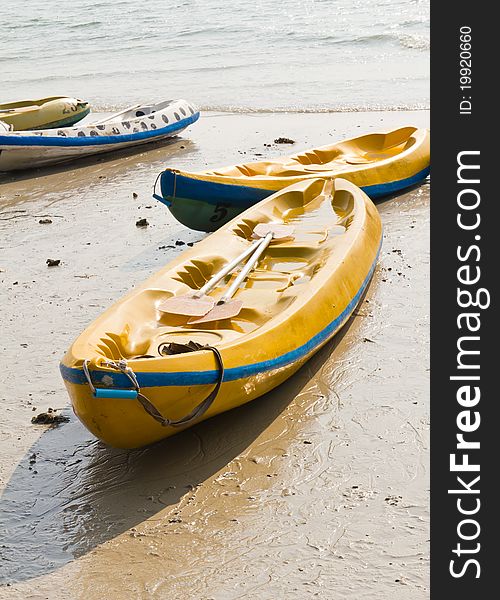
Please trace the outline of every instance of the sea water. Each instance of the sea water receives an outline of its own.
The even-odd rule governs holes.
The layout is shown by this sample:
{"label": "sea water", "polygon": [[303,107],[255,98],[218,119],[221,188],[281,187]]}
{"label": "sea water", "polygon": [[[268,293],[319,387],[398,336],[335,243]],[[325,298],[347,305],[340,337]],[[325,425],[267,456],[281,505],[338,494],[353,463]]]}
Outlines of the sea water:
{"label": "sea water", "polygon": [[90,101],[95,109],[112,110],[133,103],[183,97],[206,110],[267,111],[337,111],[428,108],[429,99],[429,0],[199,0],[79,0],[73,3],[54,0],[19,0],[0,3],[0,102],[54,95],[73,95]]}

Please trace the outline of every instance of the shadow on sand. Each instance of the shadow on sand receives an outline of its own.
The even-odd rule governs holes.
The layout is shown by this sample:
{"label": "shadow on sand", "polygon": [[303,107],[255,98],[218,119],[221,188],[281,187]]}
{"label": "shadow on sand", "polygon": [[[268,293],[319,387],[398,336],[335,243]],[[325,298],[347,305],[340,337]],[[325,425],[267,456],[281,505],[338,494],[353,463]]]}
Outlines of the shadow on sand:
{"label": "shadow on sand", "polygon": [[70,171],[76,174],[80,170],[90,166],[104,165],[118,161],[117,165],[112,166],[118,170],[128,169],[146,160],[150,163],[165,160],[179,153],[196,150],[196,145],[189,139],[178,136],[164,140],[154,141],[147,144],[139,145],[84,157],[63,162],[48,166],[16,171],[0,172],[0,183],[11,183],[45,177],[51,175]]}
{"label": "shadow on sand", "polygon": [[175,505],[190,488],[210,478],[248,447],[280,414],[323,365],[326,359],[333,353],[351,325],[352,317],[342,331],[291,378],[275,390],[248,404],[213,418],[153,446],[133,451],[112,449],[95,440],[74,417],[69,423],[44,432],[19,463],[6,487],[0,502],[0,583],[13,583],[27,580],[51,572],[154,515],[167,506]]}

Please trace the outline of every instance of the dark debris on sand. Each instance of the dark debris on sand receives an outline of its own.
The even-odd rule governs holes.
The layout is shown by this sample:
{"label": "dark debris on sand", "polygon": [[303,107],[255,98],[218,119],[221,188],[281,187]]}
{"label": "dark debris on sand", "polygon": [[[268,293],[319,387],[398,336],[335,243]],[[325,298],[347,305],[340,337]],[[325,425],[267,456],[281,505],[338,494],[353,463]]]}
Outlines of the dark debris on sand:
{"label": "dark debris on sand", "polygon": [[146,218],[142,218],[137,221],[136,222],[136,226],[139,227],[146,227],[150,224],[149,223]]}
{"label": "dark debris on sand", "polygon": [[59,266],[61,262],[61,260],[59,259],[52,259],[48,258],[46,261],[47,266],[50,267]]}
{"label": "dark debris on sand", "polygon": [[56,425],[64,423],[69,422],[70,419],[66,416],[59,414],[52,408],[48,408],[47,412],[42,412],[31,418],[31,422],[34,424],[45,424]]}
{"label": "dark debris on sand", "polygon": [[280,137],[274,140],[275,145],[276,144],[294,144],[295,142],[295,141],[289,138],[284,137]]}

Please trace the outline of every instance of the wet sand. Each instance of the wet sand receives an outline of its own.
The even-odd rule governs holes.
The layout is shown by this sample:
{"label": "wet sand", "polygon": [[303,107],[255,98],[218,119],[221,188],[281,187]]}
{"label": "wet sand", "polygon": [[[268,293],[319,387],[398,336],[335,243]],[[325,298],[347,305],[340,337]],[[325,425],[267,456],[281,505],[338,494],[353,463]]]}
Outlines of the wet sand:
{"label": "wet sand", "polygon": [[[428,479],[428,356],[429,184],[423,184],[398,197],[378,203],[384,226],[384,244],[373,280],[355,315],[341,333],[284,385],[252,403],[198,425],[151,448],[133,452],[110,449],[95,440],[73,416],[57,366],[69,343],[105,308],[183,249],[161,247],[201,239],[204,234],[183,229],[151,196],[153,181],[164,165],[195,169],[297,151],[367,131],[382,130],[406,124],[429,125],[427,111],[330,114],[207,114],[174,143],[124,154],[90,159],[31,173],[0,175],[0,305],[2,310],[0,460],[0,599],[176,599],[215,600],[245,598],[412,600],[428,598]],[[71,420],[54,428],[31,424],[32,416],[50,407],[58,409]],[[297,140],[293,146],[263,146],[281,135]],[[47,258],[62,260],[58,267],[46,267]],[[148,228],[135,227],[140,217],[149,220]]]}

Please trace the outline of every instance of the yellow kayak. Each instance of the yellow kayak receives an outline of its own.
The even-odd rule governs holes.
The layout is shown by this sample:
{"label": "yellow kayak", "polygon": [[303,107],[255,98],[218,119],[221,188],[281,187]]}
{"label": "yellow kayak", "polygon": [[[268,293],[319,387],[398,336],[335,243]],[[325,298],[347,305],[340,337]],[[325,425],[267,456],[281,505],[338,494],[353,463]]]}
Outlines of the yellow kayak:
{"label": "yellow kayak", "polygon": [[403,190],[422,181],[429,174],[430,156],[430,132],[426,129],[404,127],[392,131],[369,134],[313,149],[290,156],[196,172],[191,172],[167,168],[160,176],[161,194],[154,194],[155,198],[165,204],[178,221],[190,228],[203,231],[214,231],[244,210],[275,192],[300,181],[319,177],[330,178],[341,177],[354,183],[374,199]]}
{"label": "yellow kayak", "polygon": [[[110,445],[125,448],[140,447],[169,436],[195,423],[253,400],[285,381],[344,325],[361,299],[374,271],[382,239],[380,216],[374,205],[364,192],[346,180],[308,179],[272,195],[181,255],[109,309],[80,335],[62,360],[61,371],[76,415],[93,434]],[[200,299],[195,297],[202,287],[241,253],[250,256],[238,276],[233,271],[219,281],[218,287]],[[234,316],[220,319],[207,317],[205,302],[224,312],[220,299],[235,283],[237,291],[231,302],[237,307]],[[173,309],[172,302],[196,307],[201,317],[191,317]],[[275,230],[262,239],[253,240],[262,227]],[[237,280],[253,262],[254,267],[239,285]],[[275,239],[276,228],[289,232]],[[255,244],[260,254],[249,254]]]}
{"label": "yellow kayak", "polygon": [[88,103],[75,98],[60,96],[55,96],[34,100],[29,100],[0,104],[0,120],[12,127],[13,131],[45,129],[71,126],[85,117],[91,111]]}

